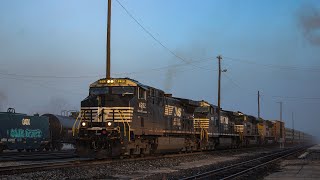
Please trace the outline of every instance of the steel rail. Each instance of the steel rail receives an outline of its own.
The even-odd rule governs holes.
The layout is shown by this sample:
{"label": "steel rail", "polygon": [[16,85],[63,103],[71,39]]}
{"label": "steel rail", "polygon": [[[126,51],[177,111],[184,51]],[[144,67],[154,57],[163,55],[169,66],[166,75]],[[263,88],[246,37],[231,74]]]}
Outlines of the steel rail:
{"label": "steel rail", "polygon": [[[276,152],[260,157],[243,162],[227,166],[202,173],[179,179],[181,180],[200,179],[208,178],[212,176],[216,175],[219,173],[234,169],[238,167],[240,167],[244,165],[256,162],[260,162],[258,161],[261,160],[268,158],[271,158],[275,156],[276,156],[276,159],[273,158],[271,161],[273,162],[282,158],[286,157],[304,149],[306,147],[299,147],[295,148],[292,148]],[[242,171],[241,172],[243,173],[247,172],[252,169],[256,169],[254,167],[258,168],[259,167],[263,166],[265,162],[264,163],[260,163],[260,164]],[[236,173],[224,178],[230,179],[240,174]],[[284,152],[286,154],[282,156],[281,155],[284,154]],[[280,157],[278,157],[279,155],[280,155]]]}
{"label": "steel rail", "polygon": [[153,160],[165,158],[174,158],[184,156],[188,156],[209,153],[205,151],[203,152],[190,153],[182,154],[170,154],[155,156],[151,156],[135,158],[127,159],[105,159],[101,160],[91,159],[81,159],[65,161],[54,162],[36,163],[27,164],[15,166],[8,166],[0,167],[0,175],[7,174],[17,174],[21,173],[39,171],[56,169],[68,167],[74,167],[98,165],[104,165],[110,163],[123,162],[127,162],[141,160]]}
{"label": "steel rail", "polygon": [[[54,169],[69,167],[72,167],[87,166],[92,164],[95,165],[100,163],[96,163],[92,160],[74,160],[72,161],[63,162],[59,162],[39,163],[34,163],[22,165],[14,166],[6,166],[0,167],[0,175],[16,174],[21,173],[30,172],[47,170]],[[109,163],[106,161],[102,163]],[[101,165],[102,162],[100,162]]]}
{"label": "steel rail", "polygon": [[238,176],[242,176],[249,171],[252,170],[256,169],[269,164],[284,158],[294,154],[302,150],[303,148],[299,149],[298,149],[288,154],[286,154],[277,158],[271,160],[255,166],[239,172],[223,178],[219,180],[225,180],[234,178]]}
{"label": "steel rail", "polygon": [[62,151],[58,152],[54,152],[38,153],[24,153],[26,154],[17,153],[5,154],[7,155],[2,154],[0,157],[0,162],[15,161],[26,161],[31,160],[35,161],[42,160],[59,159],[64,158],[73,158],[77,157],[76,153],[73,151]]}
{"label": "steel rail", "polygon": [[24,155],[36,155],[56,153],[60,153],[75,152],[75,150],[63,150],[59,151],[42,151],[26,152],[4,152],[0,153],[0,158],[2,157],[9,156]]}
{"label": "steel rail", "polygon": [[[77,160],[73,160],[61,162],[62,161],[56,162],[34,163],[22,165],[14,166],[8,166],[0,167],[0,174],[15,174],[27,172],[30,172],[39,171],[51,169],[57,169],[65,167],[75,167],[93,165],[102,165],[114,162],[125,162],[141,160],[154,160],[164,158],[173,158],[185,156],[190,156],[204,154],[212,152],[213,153],[221,153],[226,152],[224,153],[232,152],[229,150],[220,150],[218,151],[207,151],[190,153],[176,154],[164,154],[166,155],[159,154],[155,156],[151,156],[135,158],[125,159],[109,159],[99,160],[91,159]],[[246,149],[242,149],[242,151],[244,150]]]}

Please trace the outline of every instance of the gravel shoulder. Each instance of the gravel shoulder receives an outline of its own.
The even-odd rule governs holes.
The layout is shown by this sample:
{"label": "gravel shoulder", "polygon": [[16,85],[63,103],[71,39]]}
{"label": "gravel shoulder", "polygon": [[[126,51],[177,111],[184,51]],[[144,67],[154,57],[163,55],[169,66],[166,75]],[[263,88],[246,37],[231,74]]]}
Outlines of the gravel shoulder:
{"label": "gravel shoulder", "polygon": [[279,163],[279,168],[271,174],[265,177],[264,179],[269,180],[279,180],[288,179],[292,180],[313,179],[320,179],[320,145],[317,145],[298,155],[289,158]]}

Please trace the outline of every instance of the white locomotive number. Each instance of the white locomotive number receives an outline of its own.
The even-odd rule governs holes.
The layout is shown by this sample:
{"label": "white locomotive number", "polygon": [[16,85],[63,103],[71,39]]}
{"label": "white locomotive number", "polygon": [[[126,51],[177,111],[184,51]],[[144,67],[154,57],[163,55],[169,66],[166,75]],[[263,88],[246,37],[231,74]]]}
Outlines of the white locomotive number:
{"label": "white locomotive number", "polygon": [[142,102],[139,102],[138,106],[139,106],[138,110],[137,111],[141,113],[147,113],[146,108],[146,103]]}
{"label": "white locomotive number", "polygon": [[30,125],[30,119],[28,118],[23,118],[22,121],[22,125]]}

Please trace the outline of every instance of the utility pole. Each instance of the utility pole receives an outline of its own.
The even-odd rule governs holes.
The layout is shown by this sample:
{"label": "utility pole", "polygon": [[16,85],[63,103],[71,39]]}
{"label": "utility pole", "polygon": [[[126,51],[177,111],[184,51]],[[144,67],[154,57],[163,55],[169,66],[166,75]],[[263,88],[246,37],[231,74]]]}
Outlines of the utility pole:
{"label": "utility pole", "polygon": [[220,113],[221,115],[220,111],[221,107],[220,97],[221,81],[221,61],[222,57],[220,56],[221,55],[217,56],[219,68],[218,73],[218,129],[220,133]]}
{"label": "utility pole", "polygon": [[111,70],[110,63],[110,41],[111,25],[111,0],[108,0],[108,9],[107,26],[107,35],[106,52],[107,53],[106,60],[107,60],[106,65],[107,66],[106,69],[106,78],[109,79],[110,79],[110,68]]}
{"label": "utility pole", "polygon": [[260,120],[260,92],[258,90],[258,120]]}
{"label": "utility pole", "polygon": [[280,120],[282,123],[282,106],[283,102],[281,100],[280,102],[276,102],[280,104]]}
{"label": "utility pole", "polygon": [[292,137],[293,140],[292,141],[294,142],[295,135],[294,124],[294,114],[292,111],[292,133],[293,139]]}
{"label": "utility pole", "polygon": [[276,102],[280,104],[280,148],[284,148],[284,143],[283,140],[284,142],[283,133],[282,125],[283,127],[282,114],[282,106],[283,102],[281,100],[280,102]]}

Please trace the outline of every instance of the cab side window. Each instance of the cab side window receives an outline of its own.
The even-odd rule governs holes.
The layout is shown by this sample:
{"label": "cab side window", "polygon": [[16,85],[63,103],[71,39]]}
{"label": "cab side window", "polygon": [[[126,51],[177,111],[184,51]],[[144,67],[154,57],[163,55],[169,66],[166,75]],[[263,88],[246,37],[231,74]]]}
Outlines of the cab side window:
{"label": "cab side window", "polygon": [[142,88],[138,87],[138,99],[146,99],[146,90],[145,90]]}

